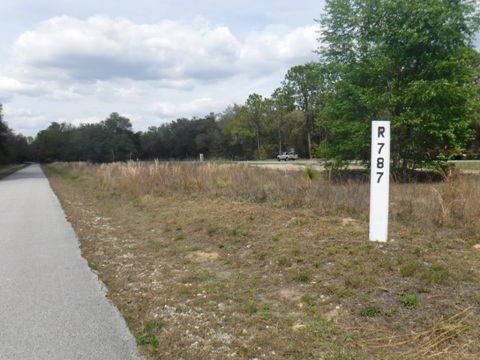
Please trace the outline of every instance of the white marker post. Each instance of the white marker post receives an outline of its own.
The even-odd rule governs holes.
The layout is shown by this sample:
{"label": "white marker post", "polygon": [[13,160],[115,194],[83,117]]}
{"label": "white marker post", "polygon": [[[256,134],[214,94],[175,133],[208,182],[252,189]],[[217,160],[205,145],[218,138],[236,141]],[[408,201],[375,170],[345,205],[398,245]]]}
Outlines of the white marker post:
{"label": "white marker post", "polygon": [[369,239],[372,241],[379,241],[383,242],[387,241],[388,233],[389,190],[390,158],[390,121],[372,121],[371,159],[371,175],[370,198],[370,228]]}

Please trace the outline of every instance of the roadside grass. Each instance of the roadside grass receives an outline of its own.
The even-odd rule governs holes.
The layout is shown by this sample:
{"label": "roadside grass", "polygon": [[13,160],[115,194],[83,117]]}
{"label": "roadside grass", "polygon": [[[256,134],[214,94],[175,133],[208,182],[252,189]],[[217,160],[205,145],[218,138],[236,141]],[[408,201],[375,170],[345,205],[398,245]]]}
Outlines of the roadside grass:
{"label": "roadside grass", "polygon": [[0,180],[14,173],[19,170],[29,165],[25,164],[16,164],[14,165],[0,165]]}
{"label": "roadside grass", "polygon": [[83,254],[108,288],[110,299],[118,306],[136,337],[138,345],[149,359],[396,359],[472,359],[480,357],[480,297],[478,293],[480,251],[474,246],[480,244],[480,178],[476,175],[447,176],[444,182],[428,184],[391,184],[390,234],[388,243],[368,242],[368,184],[350,181],[333,184],[321,176],[310,176],[301,170],[281,171],[244,165],[212,164],[123,163],[103,165],[73,163],[48,165],[45,171],[81,241]]}
{"label": "roadside grass", "polygon": [[455,161],[454,163],[456,168],[463,171],[463,170],[476,171],[480,171],[480,160],[478,161]]}

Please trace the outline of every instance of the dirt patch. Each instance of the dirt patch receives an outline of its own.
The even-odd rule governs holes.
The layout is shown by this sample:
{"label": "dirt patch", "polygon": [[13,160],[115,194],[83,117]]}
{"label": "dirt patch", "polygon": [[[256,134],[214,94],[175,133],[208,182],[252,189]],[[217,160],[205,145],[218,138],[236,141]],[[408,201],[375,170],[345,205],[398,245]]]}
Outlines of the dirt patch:
{"label": "dirt patch", "polygon": [[349,226],[357,224],[358,222],[357,220],[350,218],[345,218],[341,219],[342,226]]}
{"label": "dirt patch", "polygon": [[213,261],[218,260],[220,256],[218,252],[207,253],[202,251],[196,251],[192,253],[187,255],[186,257],[191,260],[197,262],[202,262]]}
{"label": "dirt patch", "polygon": [[296,302],[300,301],[301,295],[302,295],[300,291],[298,289],[290,288],[284,288],[280,289],[280,295],[284,298],[291,301]]}

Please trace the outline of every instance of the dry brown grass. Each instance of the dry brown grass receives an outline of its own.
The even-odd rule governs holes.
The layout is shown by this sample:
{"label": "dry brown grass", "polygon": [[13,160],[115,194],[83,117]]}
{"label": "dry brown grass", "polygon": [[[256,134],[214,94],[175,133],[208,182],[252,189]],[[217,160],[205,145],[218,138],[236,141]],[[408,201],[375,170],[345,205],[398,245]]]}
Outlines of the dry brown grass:
{"label": "dry brown grass", "polygon": [[[140,163],[97,165],[77,163],[55,165],[48,170],[50,180],[81,240],[84,255],[108,287],[110,297],[123,313],[144,353],[151,359],[424,359],[475,359],[480,357],[479,270],[480,251],[473,247],[479,242],[480,224],[479,178],[474,175],[452,177],[439,184],[405,185],[392,184],[390,241],[385,244],[368,242],[368,185],[351,182],[333,185],[320,176],[310,180],[302,171],[282,171],[239,165]],[[413,309],[404,307],[403,300],[408,293],[420,298],[420,305]]]}

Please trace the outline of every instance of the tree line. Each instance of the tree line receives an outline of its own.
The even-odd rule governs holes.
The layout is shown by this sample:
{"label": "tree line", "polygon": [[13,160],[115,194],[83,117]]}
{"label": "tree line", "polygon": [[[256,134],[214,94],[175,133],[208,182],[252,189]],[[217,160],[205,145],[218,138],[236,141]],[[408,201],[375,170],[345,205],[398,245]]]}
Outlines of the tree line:
{"label": "tree line", "polygon": [[293,149],[302,157],[318,157],[334,159],[339,166],[351,159],[368,161],[370,152],[370,128],[372,120],[390,120],[392,129],[392,152],[393,168],[403,172],[423,162],[427,152],[440,147],[459,150],[469,147],[472,158],[478,156],[480,145],[480,85],[480,56],[472,43],[480,28],[480,15],[474,0],[426,0],[421,2],[409,0],[327,0],[324,14],[317,20],[320,25],[318,54],[319,61],[296,66],[289,69],[279,87],[268,97],[252,93],[243,104],[233,104],[219,114],[212,113],[202,118],[180,118],[169,123],[151,127],[145,132],[134,132],[129,120],[115,112],[99,123],[78,125],[52,123],[31,141],[2,128],[0,123],[0,161],[23,160],[25,152],[37,161],[78,161],[107,162],[134,159],[195,159],[201,154],[208,158],[235,159],[239,160],[272,158],[280,152]]}
{"label": "tree line", "polygon": [[211,113],[202,118],[181,118],[159,126],[150,126],[147,131],[135,132],[129,119],[115,112],[103,121],[76,126],[66,123],[53,122],[45,129],[40,131],[28,145],[28,159],[41,162],[66,161],[88,161],[97,163],[132,160],[147,160],[151,159],[174,160],[197,159],[201,153],[208,159],[230,159],[241,160],[273,158],[280,152],[292,149],[305,157],[312,157],[312,139],[317,139],[319,135],[315,130],[315,110],[318,105],[317,96],[318,89],[313,85],[321,65],[317,63],[310,63],[291,68],[286,75],[281,87],[275,90],[270,99],[257,94],[251,94],[243,105],[233,104],[220,113]]}
{"label": "tree line", "polygon": [[0,103],[0,165],[6,164],[21,163],[31,160],[32,156],[30,145],[33,139],[29,139],[20,134],[16,134],[12,129],[10,129],[6,121],[4,121],[3,114],[3,107]]}

